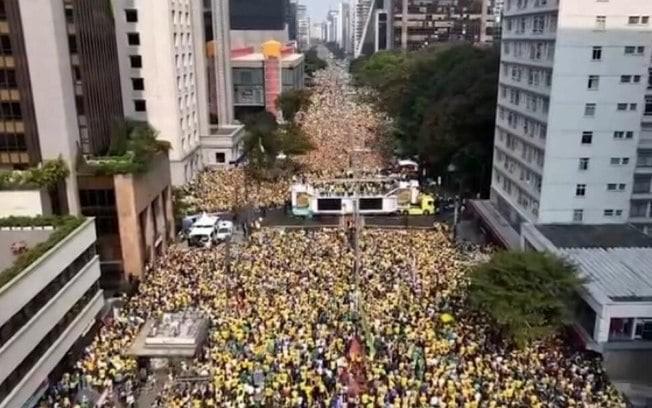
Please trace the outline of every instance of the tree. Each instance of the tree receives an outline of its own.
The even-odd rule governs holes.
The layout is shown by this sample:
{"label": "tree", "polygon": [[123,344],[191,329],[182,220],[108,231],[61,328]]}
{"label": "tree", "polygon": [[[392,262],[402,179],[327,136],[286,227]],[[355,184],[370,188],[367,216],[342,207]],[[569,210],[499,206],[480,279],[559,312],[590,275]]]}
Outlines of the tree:
{"label": "tree", "polygon": [[278,125],[273,114],[266,111],[250,115],[244,119],[244,122],[246,134],[243,143],[244,152],[247,156],[250,165],[257,169],[270,168],[274,165],[280,149],[280,144],[278,132]]}
{"label": "tree", "polygon": [[311,102],[310,98],[311,92],[306,89],[295,89],[286,91],[279,95],[276,101],[276,107],[282,111],[284,119],[289,122],[294,121],[295,115],[300,111],[304,111],[310,106]]}
{"label": "tree", "polygon": [[471,272],[470,297],[471,304],[475,309],[492,317],[518,346],[523,346],[533,340],[541,339],[555,332],[569,322],[570,314],[577,291],[583,282],[578,276],[574,265],[549,253],[539,252],[499,252],[490,261],[474,268]]}
{"label": "tree", "polygon": [[316,48],[312,48],[304,53],[305,62],[305,73],[310,76],[313,76],[316,71],[323,69],[327,67],[327,62],[318,57],[318,54]]}
{"label": "tree", "polygon": [[290,122],[279,129],[279,138],[280,150],[288,156],[304,154],[315,148],[312,143],[301,127],[294,123]]}
{"label": "tree", "polygon": [[449,165],[454,164],[458,170],[455,176],[457,181],[455,188],[460,187],[471,192],[487,192],[490,184],[497,91],[499,56],[497,50],[492,48],[479,48],[468,45],[443,45],[408,53],[388,52],[379,52],[368,58],[356,60],[352,63],[351,70],[356,85],[369,87],[376,91],[377,96],[375,100],[379,109],[384,110],[394,119],[397,150],[404,156],[417,157],[421,165],[433,176],[444,176]]}

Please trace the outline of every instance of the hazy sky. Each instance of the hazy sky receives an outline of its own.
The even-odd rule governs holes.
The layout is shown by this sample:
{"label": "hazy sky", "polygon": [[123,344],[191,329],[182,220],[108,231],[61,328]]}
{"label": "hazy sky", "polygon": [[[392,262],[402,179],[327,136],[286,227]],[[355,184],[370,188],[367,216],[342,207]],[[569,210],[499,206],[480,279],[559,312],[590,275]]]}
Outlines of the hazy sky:
{"label": "hazy sky", "polygon": [[308,12],[311,18],[311,22],[320,22],[325,21],[326,15],[329,9],[335,9],[340,2],[337,0],[300,0],[299,2],[306,5],[308,9]]}

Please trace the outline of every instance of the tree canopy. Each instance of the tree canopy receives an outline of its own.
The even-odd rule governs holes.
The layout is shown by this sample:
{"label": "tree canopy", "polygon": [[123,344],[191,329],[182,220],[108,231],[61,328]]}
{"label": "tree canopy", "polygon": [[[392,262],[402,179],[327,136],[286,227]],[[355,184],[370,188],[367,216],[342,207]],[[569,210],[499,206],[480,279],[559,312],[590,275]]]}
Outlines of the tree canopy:
{"label": "tree canopy", "polygon": [[569,321],[573,303],[582,281],[578,276],[574,265],[549,253],[537,252],[501,252],[494,255],[490,261],[474,268],[471,272],[470,299],[472,306],[480,312],[490,315],[504,331],[517,345],[522,346],[533,340],[541,339],[555,332]]}
{"label": "tree canopy", "polygon": [[305,62],[305,73],[310,76],[314,75],[314,72],[323,69],[327,67],[327,62],[319,58],[316,48],[311,48],[304,53]]}
{"label": "tree canopy", "polygon": [[396,130],[395,135],[400,155],[416,157],[432,176],[444,176],[452,163],[458,171],[454,177],[459,181],[461,190],[472,192],[485,192],[490,183],[497,90],[499,56],[495,48],[480,48],[467,45],[450,46],[446,45],[408,53],[392,52],[380,52],[352,63],[351,70],[355,84],[375,89],[377,105],[394,119]]}
{"label": "tree canopy", "polygon": [[294,121],[295,116],[298,112],[307,109],[311,103],[310,97],[312,93],[306,89],[293,89],[284,92],[276,99],[276,107],[282,111],[284,120],[289,122]]}

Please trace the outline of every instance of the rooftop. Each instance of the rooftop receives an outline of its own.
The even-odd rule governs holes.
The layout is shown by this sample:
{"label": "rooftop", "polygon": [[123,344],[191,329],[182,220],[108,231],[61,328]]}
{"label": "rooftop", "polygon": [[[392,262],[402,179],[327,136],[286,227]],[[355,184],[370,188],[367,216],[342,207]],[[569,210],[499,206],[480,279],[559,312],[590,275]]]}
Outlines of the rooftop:
{"label": "rooftop", "polygon": [[537,225],[536,228],[553,244],[558,248],[601,248],[605,249],[612,248],[652,248],[652,237],[648,236],[629,224],[612,224],[590,225],[568,224],[547,224],[545,225]]}
{"label": "rooftop", "polygon": [[568,248],[559,250],[558,253],[577,265],[580,271],[588,280],[586,284],[587,289],[594,294],[601,294],[616,302],[652,302],[652,271],[650,267],[652,263],[652,248]]}
{"label": "rooftop", "polygon": [[148,320],[141,331],[135,339],[129,351],[131,355],[142,357],[161,358],[182,357],[189,358],[193,357],[207,337],[208,322],[200,313],[192,311],[186,311],[177,313],[164,313],[160,318]]}
{"label": "rooftop", "polygon": [[12,266],[18,257],[11,249],[12,244],[21,242],[25,243],[27,249],[32,248],[48,239],[52,233],[52,230],[35,229],[24,230],[0,230],[0,271]]}

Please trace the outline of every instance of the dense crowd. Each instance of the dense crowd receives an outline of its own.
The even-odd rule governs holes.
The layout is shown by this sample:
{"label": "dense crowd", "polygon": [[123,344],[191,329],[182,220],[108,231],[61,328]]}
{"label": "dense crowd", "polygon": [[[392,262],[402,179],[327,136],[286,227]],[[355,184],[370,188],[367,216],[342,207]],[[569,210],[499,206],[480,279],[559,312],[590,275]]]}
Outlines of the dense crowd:
{"label": "dense crowd", "polygon": [[[315,180],[343,176],[355,168],[356,174],[377,174],[377,169],[383,168],[386,163],[376,151],[368,148],[376,146],[378,130],[387,124],[387,119],[369,105],[353,97],[354,89],[349,83],[349,74],[341,67],[333,65],[316,73],[310,106],[306,112],[301,114],[300,124],[317,149],[298,159],[306,166],[306,173],[300,176]],[[246,196],[253,207],[281,207],[289,197],[289,188],[292,180],[260,181],[245,176],[245,171],[241,168],[205,171],[184,189],[186,203],[191,212],[205,211],[210,212],[228,211],[246,206]]]}
{"label": "dense crowd", "polygon": [[144,279],[138,294],[128,300],[115,319],[105,324],[71,375],[99,389],[122,389],[124,383],[142,384],[134,360],[123,354],[145,319],[167,311],[198,310],[211,320],[208,344],[191,365],[194,371],[210,378],[208,382],[180,383],[171,378],[156,402],[159,407],[248,407],[252,406],[331,407],[620,407],[625,405],[605,377],[598,360],[568,348],[561,339],[553,339],[519,350],[508,346],[484,317],[470,311],[466,301],[467,278],[460,251],[450,243],[445,232],[362,231],[360,274],[353,273],[355,252],[345,231],[288,232],[264,230],[254,234],[242,249],[230,273],[226,272],[222,251],[173,248]]}
{"label": "dense crowd", "polygon": [[379,179],[377,180],[331,180],[317,181],[311,184],[321,196],[350,196],[361,195],[366,196],[379,195],[383,195],[399,187],[398,181],[394,179]]}

